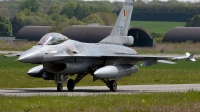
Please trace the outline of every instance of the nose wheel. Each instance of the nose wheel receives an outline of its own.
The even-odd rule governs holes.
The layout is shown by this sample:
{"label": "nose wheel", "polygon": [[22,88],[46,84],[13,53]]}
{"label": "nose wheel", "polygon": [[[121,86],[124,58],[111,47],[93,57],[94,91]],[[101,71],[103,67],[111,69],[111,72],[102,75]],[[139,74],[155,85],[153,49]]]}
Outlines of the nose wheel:
{"label": "nose wheel", "polygon": [[54,80],[57,85],[57,90],[58,92],[62,92],[63,90],[63,85],[61,84],[66,84],[67,82],[66,81],[68,77],[66,76],[68,75],[58,74],[54,74]]}
{"label": "nose wheel", "polygon": [[63,86],[60,82],[58,85],[57,83],[57,91],[59,92],[63,91]]}

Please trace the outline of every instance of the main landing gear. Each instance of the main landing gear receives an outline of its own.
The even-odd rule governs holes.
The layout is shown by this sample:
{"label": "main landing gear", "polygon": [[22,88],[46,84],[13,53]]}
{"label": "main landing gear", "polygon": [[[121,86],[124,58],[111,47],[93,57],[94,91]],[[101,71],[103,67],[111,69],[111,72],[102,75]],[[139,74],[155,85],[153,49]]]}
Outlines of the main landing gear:
{"label": "main landing gear", "polygon": [[111,91],[115,92],[117,89],[117,84],[115,80],[111,80],[110,83],[109,87]]}
{"label": "main landing gear", "polygon": [[[100,80],[105,83],[110,90],[110,91],[115,92],[116,92],[117,88],[117,84],[116,80],[102,79],[97,78],[94,76],[94,72],[97,70],[93,67],[91,67],[90,71],[91,69],[90,74],[92,74],[93,78],[93,81],[95,81],[99,79]],[[118,79],[117,78],[117,80],[118,80]]]}
{"label": "main landing gear", "polygon": [[111,81],[107,79],[99,79],[106,84],[109,89],[110,87],[110,91],[115,92],[116,92],[117,88],[117,82],[115,80],[111,80]]}
{"label": "main landing gear", "polygon": [[73,91],[74,89],[75,83],[73,79],[69,79],[67,85],[68,92],[69,91]]}
{"label": "main landing gear", "polygon": [[82,74],[78,74],[76,78],[74,79],[76,80],[70,79],[69,78],[67,85],[68,91],[73,91],[76,84],[81,80],[88,74],[86,73]]}

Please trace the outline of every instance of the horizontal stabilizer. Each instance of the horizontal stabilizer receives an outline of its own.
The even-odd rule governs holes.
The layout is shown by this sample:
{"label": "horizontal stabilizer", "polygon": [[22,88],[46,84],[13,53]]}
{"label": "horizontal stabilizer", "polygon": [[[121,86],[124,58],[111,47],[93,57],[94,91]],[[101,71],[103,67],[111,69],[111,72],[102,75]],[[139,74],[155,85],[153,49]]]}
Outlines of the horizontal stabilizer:
{"label": "horizontal stabilizer", "polygon": [[20,56],[21,54],[22,53],[18,53],[14,54],[9,54],[3,56],[6,58],[11,57]]}

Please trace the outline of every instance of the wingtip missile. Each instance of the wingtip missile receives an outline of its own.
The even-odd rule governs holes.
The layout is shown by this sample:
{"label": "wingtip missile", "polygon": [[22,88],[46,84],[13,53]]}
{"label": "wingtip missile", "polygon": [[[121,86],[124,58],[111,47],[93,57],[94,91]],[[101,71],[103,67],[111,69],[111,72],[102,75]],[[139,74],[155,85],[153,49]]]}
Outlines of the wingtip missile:
{"label": "wingtip missile", "polygon": [[186,52],[186,56],[178,57],[170,58],[174,61],[184,59],[194,61],[192,62],[196,61],[194,57],[195,53],[191,54],[188,52]]}

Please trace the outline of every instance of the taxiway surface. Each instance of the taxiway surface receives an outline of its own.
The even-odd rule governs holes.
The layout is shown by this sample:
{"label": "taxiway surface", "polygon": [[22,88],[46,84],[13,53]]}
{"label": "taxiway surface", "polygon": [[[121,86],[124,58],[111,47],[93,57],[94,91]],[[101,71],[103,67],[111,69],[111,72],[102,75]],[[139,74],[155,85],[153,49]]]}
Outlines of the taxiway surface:
{"label": "taxiway surface", "polygon": [[58,95],[77,96],[86,96],[90,95],[109,94],[135,94],[142,93],[161,92],[175,92],[175,91],[179,92],[183,92],[191,90],[200,91],[200,84],[170,84],[166,85],[136,85],[118,86],[117,92],[110,92],[110,90],[105,86],[95,86],[79,87],[75,87],[74,91],[72,92],[67,91],[66,87],[65,86],[63,92],[57,92],[56,87],[52,88],[26,88],[0,89],[0,95],[7,96],[26,96],[45,95]]}

